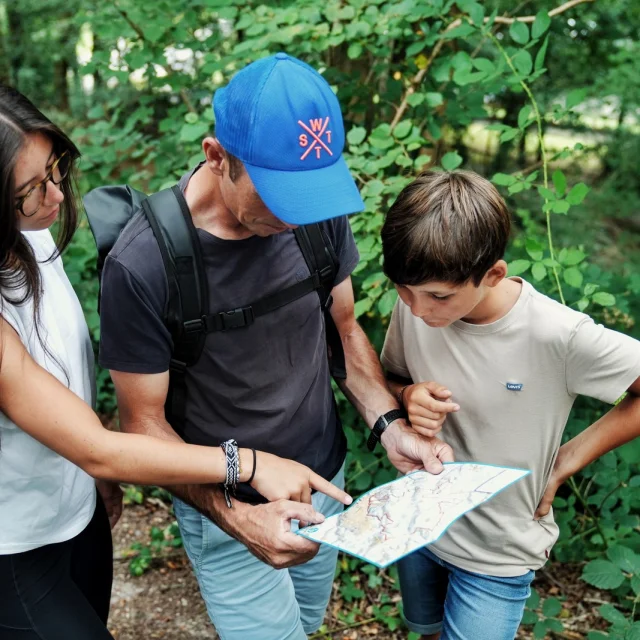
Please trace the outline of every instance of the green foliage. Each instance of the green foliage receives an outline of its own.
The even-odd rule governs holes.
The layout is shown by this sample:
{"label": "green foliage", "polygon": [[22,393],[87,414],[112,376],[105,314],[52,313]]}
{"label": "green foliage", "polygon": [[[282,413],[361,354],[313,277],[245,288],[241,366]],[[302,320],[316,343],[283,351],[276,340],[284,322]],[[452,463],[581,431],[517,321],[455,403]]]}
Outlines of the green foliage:
{"label": "green foliage", "polygon": [[[583,4],[550,19],[551,5],[537,8],[534,22],[495,23],[504,3],[433,0],[329,0],[321,5],[304,0],[259,4],[236,0],[194,0],[179,7],[167,0],[145,3],[129,0],[106,3],[51,0],[45,13],[35,0],[18,3],[3,3],[6,19],[0,19],[0,32],[12,45],[5,74],[72,134],[82,151],[81,190],[109,183],[127,183],[149,192],[171,184],[202,158],[200,139],[215,130],[210,104],[211,94],[248,62],[283,49],[320,69],[343,105],[347,141],[345,156],[360,189],[367,209],[350,220],[362,258],[353,275],[357,316],[376,347],[380,348],[397,293],[382,273],[380,233],[384,212],[402,189],[420,170],[469,168],[491,177],[515,214],[515,229],[507,257],[510,274],[532,279],[538,289],[616,329],[637,334],[634,323],[640,312],[640,283],[637,239],[632,232],[640,205],[640,184],[637,171],[640,138],[633,114],[640,104],[640,74],[637,38],[640,5],[629,1]],[[635,563],[640,549],[640,444],[631,443],[593,463],[561,490],[553,505],[561,534],[553,556],[560,561],[587,561],[583,578],[595,586],[611,590],[616,605],[602,607],[602,616],[611,623],[607,638],[637,638],[639,625],[634,619],[640,583]],[[395,477],[383,451],[367,452],[364,424],[341,394],[339,404],[349,446],[347,488],[357,494]],[[83,224],[64,260],[83,305],[94,341],[99,338],[95,252],[88,228]],[[541,602],[532,595],[525,618],[537,638],[562,629],[562,601],[550,598]],[[345,623],[359,619],[361,592],[374,587],[379,572],[364,569],[368,585],[353,578],[360,561],[341,559],[341,596],[354,605]],[[571,416],[564,440],[579,433],[605,411],[603,404],[581,398]],[[146,570],[157,551],[176,539],[173,533],[155,532],[149,545],[140,545],[133,574]],[[593,132],[595,117],[587,118],[595,100],[600,111],[605,100],[618,119],[611,128]],[[107,372],[99,372],[99,409],[108,414],[115,408]],[[382,603],[374,613],[389,628],[400,622],[390,603]],[[547,148],[561,132],[568,132],[559,147]],[[141,496],[130,488],[128,498],[136,503]],[[608,230],[615,224],[615,244]],[[483,139],[488,153],[477,150]],[[605,636],[592,631],[590,640]]]}
{"label": "green foliage", "polygon": [[155,559],[163,557],[167,549],[182,547],[182,540],[178,526],[175,522],[163,529],[153,526],[150,531],[150,539],[148,543],[141,543],[137,542],[132,544],[130,552],[132,557],[129,563],[129,569],[132,576],[136,577],[140,576],[151,568]]}

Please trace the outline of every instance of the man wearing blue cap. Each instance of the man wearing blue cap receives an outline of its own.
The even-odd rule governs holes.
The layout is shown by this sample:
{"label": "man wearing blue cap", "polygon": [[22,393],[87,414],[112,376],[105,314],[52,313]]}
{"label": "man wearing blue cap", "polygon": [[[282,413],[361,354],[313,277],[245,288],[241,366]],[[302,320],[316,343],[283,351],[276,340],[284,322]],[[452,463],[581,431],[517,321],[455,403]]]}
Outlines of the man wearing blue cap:
{"label": "man wearing blue cap", "polygon": [[[437,473],[452,454],[444,443],[419,437],[402,418],[397,400],[388,391],[376,354],[356,321],[350,275],[359,257],[346,215],[365,208],[342,155],[345,138],[339,102],[326,81],[313,68],[281,52],[247,66],[215,94],[216,136],[203,140],[204,161],[180,181],[202,251],[212,313],[235,308],[276,294],[308,278],[310,271],[292,229],[319,222],[339,265],[333,284],[329,323],[335,323],[345,354],[347,377],[339,384],[372,429],[371,444],[380,439],[394,465],[402,472],[424,467]],[[138,216],[127,226],[106,261],[102,285],[101,365],[110,369],[116,387],[123,430],[213,446],[229,439],[303,463],[341,487],[346,444],[331,387],[324,315],[319,296],[312,292],[255,318],[239,329],[208,334],[200,360],[186,372],[187,397],[184,426],[179,435],[164,418],[173,342],[162,318],[168,294],[162,257],[146,218]],[[218,488],[170,487],[182,536],[213,623],[223,640],[298,640],[321,627],[330,594],[338,552],[293,535],[298,521],[314,522],[339,511],[342,505],[318,493],[310,505],[283,500],[266,504],[251,489],[240,486],[230,510]]]}

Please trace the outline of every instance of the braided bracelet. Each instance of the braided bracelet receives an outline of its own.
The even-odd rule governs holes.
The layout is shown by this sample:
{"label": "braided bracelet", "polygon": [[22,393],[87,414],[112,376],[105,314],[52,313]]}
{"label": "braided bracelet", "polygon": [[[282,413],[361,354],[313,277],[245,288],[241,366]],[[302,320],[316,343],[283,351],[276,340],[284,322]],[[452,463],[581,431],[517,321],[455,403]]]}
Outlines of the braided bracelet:
{"label": "braided bracelet", "polygon": [[235,496],[236,486],[240,477],[238,444],[233,438],[224,442],[220,445],[225,454],[226,462],[226,475],[224,485],[224,492],[225,498],[228,508],[232,508],[231,495]]}

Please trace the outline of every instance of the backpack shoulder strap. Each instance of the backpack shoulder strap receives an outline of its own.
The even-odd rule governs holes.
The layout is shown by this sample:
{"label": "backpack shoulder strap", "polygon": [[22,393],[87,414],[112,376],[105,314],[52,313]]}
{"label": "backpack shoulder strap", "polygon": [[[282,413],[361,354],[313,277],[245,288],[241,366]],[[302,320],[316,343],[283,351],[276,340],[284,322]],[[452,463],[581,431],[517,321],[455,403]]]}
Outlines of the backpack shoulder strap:
{"label": "backpack shoulder strap", "polygon": [[142,202],[143,209],[158,243],[165,267],[169,291],[165,321],[173,339],[173,350],[170,368],[170,386],[166,412],[171,424],[180,427],[184,421],[186,402],[186,368],[196,363],[201,354],[207,336],[203,318],[208,309],[208,290],[200,246],[187,204],[179,187],[175,186],[152,195]]}
{"label": "backpack shoulder strap", "polygon": [[335,379],[346,379],[346,365],[342,341],[330,311],[332,300],[331,294],[339,269],[340,264],[334,249],[327,235],[319,223],[296,227],[294,231],[297,240],[311,274],[317,273],[322,285],[318,290],[325,317],[325,327],[327,339],[328,354],[331,374]]}

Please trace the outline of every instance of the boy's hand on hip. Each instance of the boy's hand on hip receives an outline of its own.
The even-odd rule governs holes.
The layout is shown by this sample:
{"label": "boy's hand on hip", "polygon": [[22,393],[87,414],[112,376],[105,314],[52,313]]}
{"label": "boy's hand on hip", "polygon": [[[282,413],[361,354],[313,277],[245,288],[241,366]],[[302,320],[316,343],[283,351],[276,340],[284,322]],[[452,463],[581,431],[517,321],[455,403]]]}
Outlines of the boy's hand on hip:
{"label": "boy's hand on hip", "polygon": [[443,469],[442,462],[454,462],[454,456],[451,447],[437,438],[428,438],[420,435],[403,421],[395,420],[382,434],[381,441],[386,450],[390,461],[403,474],[422,469],[434,474],[439,474]]}
{"label": "boy's hand on hip", "polygon": [[96,487],[103,501],[108,517],[111,529],[113,529],[122,515],[123,505],[123,493],[118,483],[105,480],[96,480]]}
{"label": "boy's hand on hip", "polygon": [[423,382],[407,386],[402,395],[403,404],[408,414],[408,418],[411,425],[421,436],[434,437],[441,429],[448,414],[460,410],[459,405],[451,401],[452,392],[445,387],[435,382]]}

